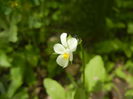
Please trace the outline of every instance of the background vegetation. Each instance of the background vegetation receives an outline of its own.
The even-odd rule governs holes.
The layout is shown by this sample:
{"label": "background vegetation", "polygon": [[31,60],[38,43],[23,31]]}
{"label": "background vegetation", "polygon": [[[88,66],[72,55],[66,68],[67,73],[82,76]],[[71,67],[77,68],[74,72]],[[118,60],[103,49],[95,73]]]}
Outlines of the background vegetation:
{"label": "background vegetation", "polygon": [[[85,99],[88,97],[92,99],[133,99],[133,31],[133,0],[0,0],[0,99],[49,99],[49,95],[53,99]],[[76,54],[75,52],[74,60],[73,64],[64,69],[57,65],[56,60],[55,62],[57,56],[53,54],[53,45],[59,41],[59,37],[62,32],[66,32],[77,38],[82,39],[82,44],[83,48],[78,47]],[[85,65],[85,84],[82,84],[82,78],[83,66],[81,65]]]}

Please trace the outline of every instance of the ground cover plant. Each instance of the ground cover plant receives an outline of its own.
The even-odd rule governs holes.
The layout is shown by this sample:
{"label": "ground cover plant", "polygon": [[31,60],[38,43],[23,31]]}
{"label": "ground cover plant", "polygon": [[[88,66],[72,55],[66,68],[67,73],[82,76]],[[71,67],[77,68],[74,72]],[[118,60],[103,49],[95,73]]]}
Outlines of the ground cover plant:
{"label": "ground cover plant", "polygon": [[0,99],[133,99],[133,0],[0,0]]}

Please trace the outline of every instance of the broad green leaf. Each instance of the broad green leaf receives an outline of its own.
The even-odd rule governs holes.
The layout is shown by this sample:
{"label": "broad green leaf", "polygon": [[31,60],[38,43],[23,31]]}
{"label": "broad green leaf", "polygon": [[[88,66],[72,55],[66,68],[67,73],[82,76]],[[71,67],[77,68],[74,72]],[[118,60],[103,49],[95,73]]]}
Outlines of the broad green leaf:
{"label": "broad green leaf", "polygon": [[0,66],[6,67],[10,67],[11,66],[8,56],[2,51],[0,51]]}
{"label": "broad green leaf", "polygon": [[127,77],[125,73],[123,71],[121,67],[120,67],[118,68],[117,68],[115,72],[117,76],[121,78],[121,79],[125,79]]}
{"label": "broad green leaf", "polygon": [[66,99],[66,96],[64,88],[56,81],[49,78],[44,79],[44,82],[43,82],[47,92],[49,96],[53,99]]}
{"label": "broad green leaf", "polygon": [[75,94],[74,99],[88,99],[84,89],[82,88],[77,88]]}
{"label": "broad green leaf", "polygon": [[68,85],[67,86],[66,90],[67,88],[66,93],[66,99],[74,99],[75,93],[76,92],[75,85],[71,83]]}
{"label": "broad green leaf", "polygon": [[22,76],[23,72],[22,74],[23,70],[21,67],[15,67],[11,69],[11,79],[12,81],[9,87],[8,92],[8,96],[11,97],[13,96],[16,91],[22,84]]}
{"label": "broad green leaf", "polygon": [[125,93],[125,96],[133,96],[133,89],[131,89],[129,90]]}
{"label": "broad green leaf", "polygon": [[21,91],[16,94],[15,95],[13,98],[14,99],[29,99],[28,93],[26,89],[21,89],[23,90],[19,90]]}
{"label": "broad green leaf", "polygon": [[93,89],[98,83],[99,82],[103,82],[104,81],[106,76],[106,72],[104,67],[104,63],[101,56],[96,56],[90,60],[88,64],[86,64],[85,71],[85,85],[88,91],[93,91]]}
{"label": "broad green leaf", "polygon": [[75,94],[75,90],[70,90],[70,89],[66,92],[67,98],[65,99],[74,99]]}

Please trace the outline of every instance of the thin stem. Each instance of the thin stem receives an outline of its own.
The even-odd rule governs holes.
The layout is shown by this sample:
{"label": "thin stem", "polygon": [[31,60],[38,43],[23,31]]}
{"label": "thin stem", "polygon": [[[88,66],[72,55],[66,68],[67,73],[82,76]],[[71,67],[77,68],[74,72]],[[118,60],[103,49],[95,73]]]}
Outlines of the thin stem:
{"label": "thin stem", "polygon": [[83,72],[83,83],[85,86],[85,63],[84,52],[82,44],[80,44],[82,56],[82,60]]}

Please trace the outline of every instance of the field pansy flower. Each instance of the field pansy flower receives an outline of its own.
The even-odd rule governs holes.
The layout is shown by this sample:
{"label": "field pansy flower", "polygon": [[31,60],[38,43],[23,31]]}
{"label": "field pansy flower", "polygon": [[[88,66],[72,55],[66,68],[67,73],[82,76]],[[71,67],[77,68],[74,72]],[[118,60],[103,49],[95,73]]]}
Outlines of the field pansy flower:
{"label": "field pansy flower", "polygon": [[69,61],[71,61],[72,63],[73,57],[73,52],[76,51],[77,46],[78,44],[78,40],[77,39],[72,37],[70,38],[67,37],[67,33],[62,33],[60,37],[61,43],[62,44],[59,43],[55,44],[53,48],[54,48],[55,53],[59,54],[59,55],[56,60],[57,64],[58,64],[64,68],[68,66]]}

